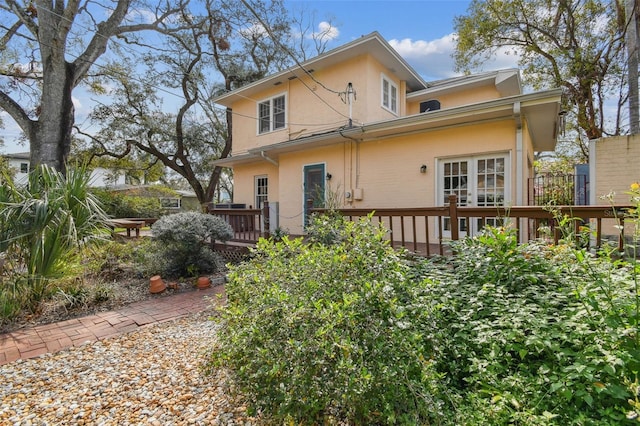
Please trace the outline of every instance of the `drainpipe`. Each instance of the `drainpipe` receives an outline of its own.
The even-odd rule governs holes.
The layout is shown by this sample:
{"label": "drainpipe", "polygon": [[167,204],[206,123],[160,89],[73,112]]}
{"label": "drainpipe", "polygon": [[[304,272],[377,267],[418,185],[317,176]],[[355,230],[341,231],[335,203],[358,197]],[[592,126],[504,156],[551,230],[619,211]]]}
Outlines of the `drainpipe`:
{"label": "drainpipe", "polygon": [[516,201],[516,205],[523,205],[523,165],[523,147],[522,124],[521,112],[520,107],[521,107],[520,102],[515,102],[513,108],[514,119],[516,124]]}

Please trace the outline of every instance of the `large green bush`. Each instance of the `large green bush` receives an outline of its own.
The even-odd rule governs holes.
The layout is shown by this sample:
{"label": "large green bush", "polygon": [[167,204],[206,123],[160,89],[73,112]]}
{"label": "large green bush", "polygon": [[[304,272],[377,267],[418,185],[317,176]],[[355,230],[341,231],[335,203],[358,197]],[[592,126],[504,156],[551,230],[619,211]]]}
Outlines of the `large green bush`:
{"label": "large green bush", "polygon": [[211,246],[213,241],[227,241],[233,237],[233,230],[222,218],[198,212],[183,212],[161,217],[152,227],[152,237],[156,246],[154,251],[155,263],[158,269],[157,273],[164,273],[174,276],[214,272],[220,269],[223,264],[220,258],[212,251]]}
{"label": "large green bush", "polygon": [[250,399],[255,409],[277,423],[320,424],[343,418],[357,424],[426,424],[439,417],[440,405],[431,358],[434,351],[425,331],[432,329],[430,302],[424,298],[424,284],[409,279],[410,264],[402,253],[395,252],[384,239],[385,230],[374,228],[366,219],[356,223],[340,221],[341,235],[330,238],[332,244],[308,243],[284,237],[281,242],[261,240],[251,261],[232,268],[226,288],[228,302],[220,318],[221,326],[217,345],[211,354],[210,365],[229,368],[238,386]]}
{"label": "large green bush", "polygon": [[119,218],[155,218],[161,216],[164,210],[158,197],[135,195],[129,195],[104,189],[93,189],[93,191],[104,207],[105,211],[110,217]]}
{"label": "large green bush", "polygon": [[449,421],[453,424],[530,425],[619,425],[629,421],[627,415],[631,408],[628,399],[633,399],[632,387],[640,367],[638,336],[638,318],[637,265],[597,258],[570,246],[548,246],[534,242],[519,246],[514,232],[489,228],[483,235],[463,240],[454,247],[456,255],[436,272],[433,264],[423,265],[422,275],[432,277],[437,273],[444,278],[431,288],[431,299],[438,304],[435,328],[429,332],[436,344],[436,367],[451,393]]}

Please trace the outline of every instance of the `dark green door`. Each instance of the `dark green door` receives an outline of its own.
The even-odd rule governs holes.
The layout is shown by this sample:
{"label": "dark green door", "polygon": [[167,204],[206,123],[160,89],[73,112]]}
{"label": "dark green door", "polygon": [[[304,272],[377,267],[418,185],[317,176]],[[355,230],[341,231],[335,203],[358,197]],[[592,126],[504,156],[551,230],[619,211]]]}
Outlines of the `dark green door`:
{"label": "dark green door", "polygon": [[304,166],[304,217],[304,225],[307,225],[310,205],[315,208],[324,207],[325,195],[325,168],[324,164],[316,164]]}

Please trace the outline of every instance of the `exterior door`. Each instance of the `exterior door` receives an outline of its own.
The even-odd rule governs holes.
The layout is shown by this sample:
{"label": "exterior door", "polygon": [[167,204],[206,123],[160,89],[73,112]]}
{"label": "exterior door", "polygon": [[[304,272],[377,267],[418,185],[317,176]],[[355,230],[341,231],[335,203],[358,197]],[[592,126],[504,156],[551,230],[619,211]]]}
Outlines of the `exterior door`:
{"label": "exterior door", "polygon": [[304,188],[304,207],[304,226],[307,226],[310,205],[314,208],[319,208],[324,206],[325,198],[325,164],[315,164],[304,166],[303,176]]}
{"label": "exterior door", "polygon": [[[439,164],[439,185],[440,199],[443,206],[448,202],[448,196],[454,193],[457,197],[458,206],[474,205],[481,207],[501,206],[506,203],[509,192],[509,171],[507,155],[497,155],[495,156],[459,158],[442,160]],[[486,221],[480,218],[470,221],[466,218],[459,218],[459,228],[460,236],[472,235],[481,229],[486,224],[494,226],[500,225],[497,218],[487,218]],[[451,222],[449,217],[445,217],[443,223],[443,236],[450,237]]]}

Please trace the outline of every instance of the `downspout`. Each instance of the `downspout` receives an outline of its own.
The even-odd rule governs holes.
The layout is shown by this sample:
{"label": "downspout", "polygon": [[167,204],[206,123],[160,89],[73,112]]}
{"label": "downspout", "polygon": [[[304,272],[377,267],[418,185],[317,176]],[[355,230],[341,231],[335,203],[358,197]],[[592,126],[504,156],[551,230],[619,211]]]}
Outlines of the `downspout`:
{"label": "downspout", "polygon": [[516,201],[516,205],[520,206],[524,205],[523,202],[523,143],[522,127],[521,108],[520,102],[515,102],[513,106],[513,113],[516,126]]}
{"label": "downspout", "polygon": [[260,151],[260,153],[261,157],[270,163],[276,166],[279,166],[279,163],[275,160],[271,158],[266,155],[265,151]]}

